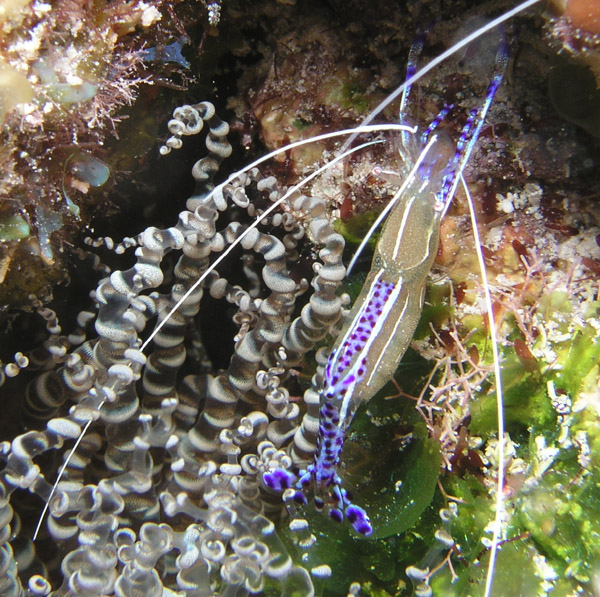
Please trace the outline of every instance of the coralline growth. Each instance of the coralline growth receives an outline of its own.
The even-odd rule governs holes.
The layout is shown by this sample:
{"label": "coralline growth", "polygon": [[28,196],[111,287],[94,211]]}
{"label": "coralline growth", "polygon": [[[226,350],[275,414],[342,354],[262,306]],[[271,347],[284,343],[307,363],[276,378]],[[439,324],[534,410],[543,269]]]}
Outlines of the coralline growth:
{"label": "coralline growth", "polygon": [[[44,302],[52,298],[54,285],[69,280],[68,246],[79,244],[78,236],[97,212],[119,211],[109,194],[109,188],[121,179],[125,162],[114,151],[121,126],[131,115],[132,106],[144,86],[186,83],[185,71],[190,66],[181,55],[181,40],[177,54],[174,39],[179,40],[177,3],[168,11],[157,1],[78,2],[73,0],[54,4],[33,0],[29,2],[0,2],[0,9],[0,195],[0,284],[0,300],[4,308],[30,308],[28,295],[33,293]],[[199,10],[196,19],[206,19],[206,10]]]}

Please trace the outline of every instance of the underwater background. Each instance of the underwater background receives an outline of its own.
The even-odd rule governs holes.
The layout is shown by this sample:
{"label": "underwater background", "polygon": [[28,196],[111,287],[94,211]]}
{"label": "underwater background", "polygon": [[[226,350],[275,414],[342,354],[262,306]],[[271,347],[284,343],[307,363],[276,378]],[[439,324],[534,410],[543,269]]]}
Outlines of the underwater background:
{"label": "underwater background", "polygon": [[[360,409],[345,439],[341,475],[354,500],[368,512],[375,531],[366,539],[309,506],[285,508],[281,495],[266,488],[261,475],[275,468],[296,468],[313,456],[323,365],[348,305],[361,289],[371,259],[368,253],[348,279],[339,273],[398,185],[394,176],[377,177],[372,170],[401,171],[404,157],[392,134],[313,180],[216,269],[143,351],[148,334],[225,247],[288,188],[333,157],[339,141],[321,141],[291,150],[228,183],[219,199],[210,197],[211,188],[260,156],[288,143],[356,125],[405,79],[407,59],[417,34],[427,32],[419,66],[515,4],[501,1],[227,0],[0,2],[0,350],[1,368],[0,589],[1,595],[428,595],[483,595],[496,512],[498,419],[488,319],[465,196],[459,192],[442,224],[441,242],[415,337],[390,384]],[[503,26],[512,58],[465,173],[474,202],[499,338],[506,432],[501,543],[495,567],[493,595],[600,595],[600,502],[599,273],[600,2],[539,3]],[[438,66],[413,85],[407,110],[412,123],[426,127],[447,103],[455,106],[440,128],[456,142],[471,110],[482,105],[500,37],[494,31]],[[377,122],[396,122],[398,100],[378,115]],[[83,431],[75,456],[67,457]],[[46,502],[49,512],[36,532]]]}

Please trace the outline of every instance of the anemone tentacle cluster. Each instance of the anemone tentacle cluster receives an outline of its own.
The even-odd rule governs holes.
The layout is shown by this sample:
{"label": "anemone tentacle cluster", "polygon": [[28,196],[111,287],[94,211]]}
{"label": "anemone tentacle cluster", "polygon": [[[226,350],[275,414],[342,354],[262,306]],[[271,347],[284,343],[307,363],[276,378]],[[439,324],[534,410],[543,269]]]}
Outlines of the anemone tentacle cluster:
{"label": "anemone tentacle cluster", "polygon": [[[81,334],[49,343],[58,366],[40,374],[28,387],[27,410],[41,429],[27,432],[1,445],[5,466],[0,476],[0,519],[4,522],[0,555],[0,594],[5,595],[91,595],[163,595],[164,588],[192,595],[239,595],[260,593],[267,578],[282,582],[282,594],[314,594],[309,572],[291,561],[271,522],[280,516],[283,502],[262,483],[262,473],[275,467],[285,469],[307,460],[314,451],[318,413],[317,374],[305,397],[306,409],[291,399],[287,382],[293,369],[333,328],[343,311],[337,292],[345,271],[342,261],[343,239],[331,226],[325,204],[320,198],[297,195],[285,213],[270,218],[268,225],[275,233],[255,229],[242,240],[248,291],[212,271],[203,286],[191,292],[172,316],[168,314],[210,264],[212,254],[221,252],[247,229],[238,216],[256,209],[247,194],[256,193],[268,203],[281,196],[275,179],[251,170],[212,194],[214,177],[222,160],[229,156],[228,125],[218,118],[210,102],[179,108],[169,126],[175,138],[207,128],[208,155],[192,167],[198,188],[172,228],[148,228],[138,236],[134,267],[105,276],[93,294],[96,311],[82,313],[81,324],[93,319],[96,335],[87,339]],[[229,302],[239,328],[230,364],[224,371],[210,370],[200,356],[205,371],[190,372],[189,360],[205,351],[194,324],[205,290],[216,300]],[[13,544],[13,529],[20,527],[19,514],[13,511],[18,490],[28,490],[49,504],[46,530],[40,530],[37,555],[32,545]],[[288,270],[306,236],[320,249],[313,268],[312,295],[300,310],[298,300],[309,284],[293,280]],[[153,339],[148,356],[141,348],[151,323],[162,326]],[[59,467],[46,464],[56,452],[64,457],[56,488],[52,484]],[[226,212],[229,223],[218,231],[219,212]],[[260,277],[251,266],[260,260],[265,261]],[[59,571],[55,551],[62,555]]]}

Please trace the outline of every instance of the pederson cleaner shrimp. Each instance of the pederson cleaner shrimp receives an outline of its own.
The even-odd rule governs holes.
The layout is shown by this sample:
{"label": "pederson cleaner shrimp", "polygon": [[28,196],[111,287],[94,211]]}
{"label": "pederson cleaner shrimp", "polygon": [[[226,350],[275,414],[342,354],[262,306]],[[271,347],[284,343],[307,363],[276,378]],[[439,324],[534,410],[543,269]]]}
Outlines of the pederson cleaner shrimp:
{"label": "pederson cleaner shrimp", "polygon": [[[502,39],[496,57],[496,67],[482,107],[471,111],[455,150],[447,137],[436,130],[452,106],[446,106],[424,132],[412,135],[402,132],[402,155],[413,155],[414,164],[387,207],[378,218],[350,263],[349,271],[374,230],[385,218],[385,224],[375,250],[370,272],[327,361],[321,395],[320,423],[314,460],[298,477],[281,469],[264,474],[265,485],[278,491],[294,488],[287,498],[303,504],[307,503],[306,492],[314,484],[316,508],[321,509],[327,504],[331,518],[340,522],[345,516],[359,534],[369,536],[373,530],[368,516],[364,509],[353,504],[341,483],[338,470],[346,432],[359,405],[373,397],[391,378],[410,343],[418,323],[423,303],[426,280],[438,250],[441,221],[451,201],[505,71],[508,59],[508,46]],[[404,107],[410,90],[408,85],[400,104]],[[409,60],[408,78],[416,66]],[[405,115],[400,113],[400,121],[405,122]]]}
{"label": "pederson cleaner shrimp", "polygon": [[[449,107],[422,134],[404,122],[396,125],[372,125],[368,122],[348,131],[339,131],[287,146],[264,157],[228,178],[215,192],[244,172],[273,157],[298,145],[338,136],[387,131],[399,131],[404,149],[413,156],[414,164],[378,224],[387,216],[369,276],[327,363],[323,390],[318,444],[313,463],[294,477],[287,471],[277,470],[266,473],[263,478],[266,486],[276,490],[293,489],[293,498],[303,502],[310,487],[314,485],[317,507],[327,505],[332,519],[340,520],[346,517],[358,533],[369,535],[372,529],[367,513],[351,502],[341,483],[337,470],[345,433],[359,404],[367,400],[388,381],[411,340],[422,306],[425,281],[437,251],[440,223],[462,177],[462,173],[480,133],[485,117],[503,77],[507,59],[506,44],[501,43],[497,56],[496,69],[482,107],[471,114],[454,149],[446,136],[437,130]],[[365,145],[344,152],[295,186],[260,216],[266,218],[301,187],[333,164]],[[228,255],[226,251],[181,299],[144,342],[142,350],[147,346],[170,317],[207,276]],[[536,3],[530,0],[489,24],[480,34]],[[415,72],[393,97],[408,89],[421,74]],[[476,37],[472,34],[465,42],[452,48],[454,52]],[[71,454],[89,427],[85,426]],[[243,233],[232,247],[243,241]],[[69,455],[60,472],[68,465]]]}

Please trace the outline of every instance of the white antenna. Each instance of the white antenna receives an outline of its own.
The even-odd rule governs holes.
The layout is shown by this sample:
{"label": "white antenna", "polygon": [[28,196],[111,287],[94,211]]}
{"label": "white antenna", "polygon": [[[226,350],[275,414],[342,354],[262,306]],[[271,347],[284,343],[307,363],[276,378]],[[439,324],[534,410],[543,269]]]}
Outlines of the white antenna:
{"label": "white antenna", "polygon": [[495,566],[504,514],[504,496],[503,491],[505,464],[504,444],[505,446],[504,435],[505,430],[503,394],[498,345],[498,336],[493,311],[492,299],[487,276],[487,271],[481,245],[476,216],[471,195],[467,185],[461,172],[460,179],[467,197],[477,256],[481,273],[489,325],[493,357],[494,373],[496,384],[496,395],[498,426],[497,458],[498,462],[496,497],[496,506],[492,542],[490,552],[490,559],[487,572],[484,597],[490,597],[493,584]]}
{"label": "white antenna", "polygon": [[[258,217],[249,226],[209,267],[188,290],[168,313],[166,317],[156,325],[152,332],[139,349],[143,351],[181,305],[230,253],[244,238],[278,207],[298,190],[333,165],[355,152],[369,146],[383,142],[383,140],[374,140],[360,145],[339,155],[292,187]],[[217,186],[209,195],[210,196],[243,173],[270,159],[295,147],[322,140],[355,133],[357,129],[353,128],[328,133],[290,144],[269,153],[228,177],[226,181]],[[32,540],[36,540],[49,507],[49,504],[66,469],[84,437],[95,419],[90,419],[86,423],[60,469],[57,478],[47,499],[35,529]],[[414,134],[417,129],[404,125],[392,124],[357,127],[363,132],[399,131]],[[98,410],[107,402],[105,398],[99,405]]]}

